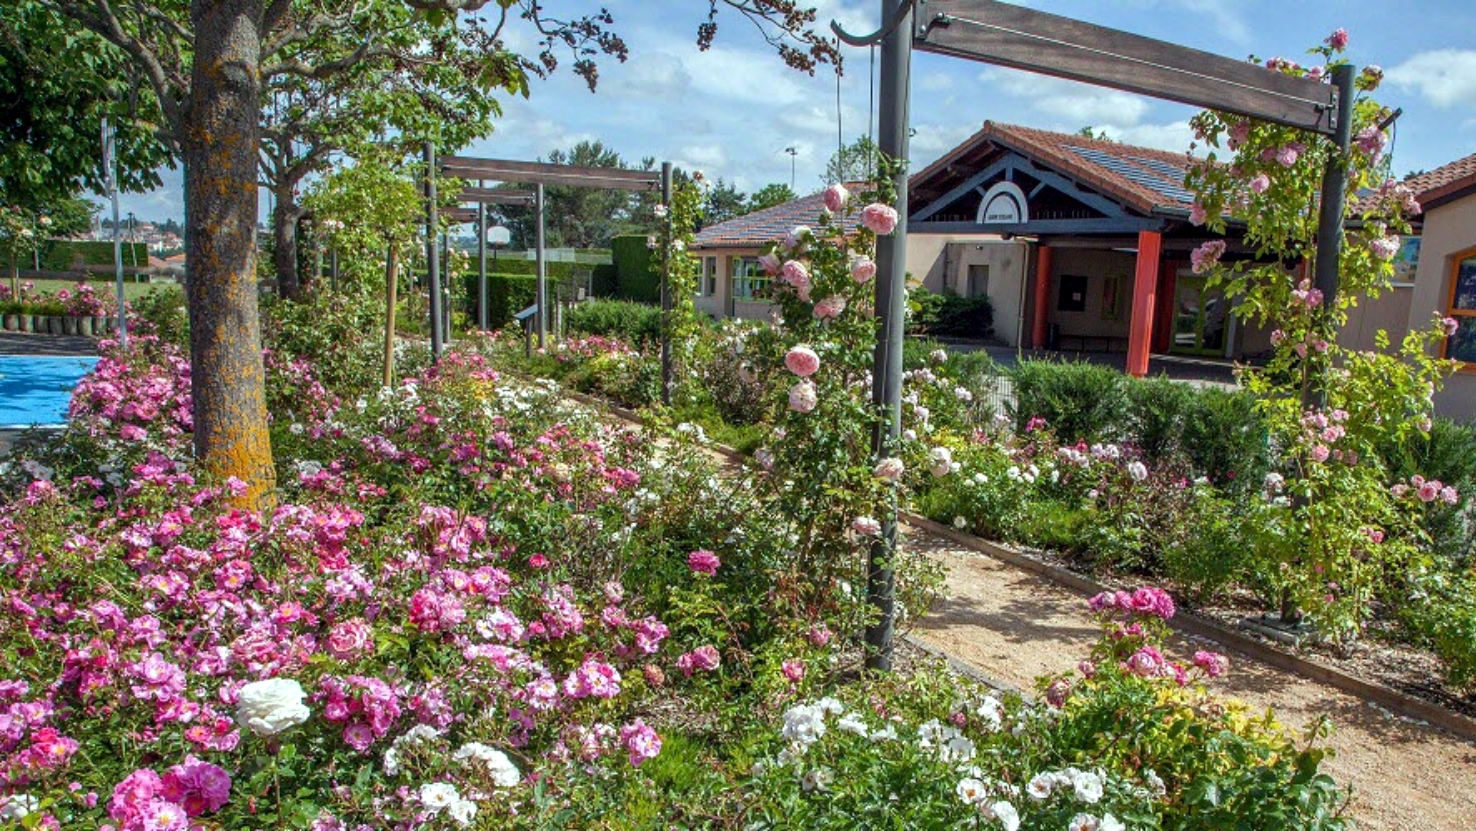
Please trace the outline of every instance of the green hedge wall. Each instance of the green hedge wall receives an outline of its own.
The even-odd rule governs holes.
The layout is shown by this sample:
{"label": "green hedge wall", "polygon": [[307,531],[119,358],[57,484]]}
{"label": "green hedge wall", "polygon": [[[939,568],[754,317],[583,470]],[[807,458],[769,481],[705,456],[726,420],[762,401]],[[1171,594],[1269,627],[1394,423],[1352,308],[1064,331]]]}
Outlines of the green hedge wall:
{"label": "green hedge wall", "polygon": [[650,303],[660,302],[659,276],[654,270],[652,252],[647,247],[647,238],[643,235],[624,235],[614,237],[611,242],[612,258],[616,273],[615,288],[612,297]]}
{"label": "green hedge wall", "polygon": [[[537,284],[536,275],[500,273],[488,275],[489,326],[495,330],[510,324],[513,320],[513,315],[532,304],[536,296]],[[478,321],[478,274],[473,273],[463,275],[466,301],[464,307],[470,321]],[[557,285],[550,276],[548,287],[550,304],[557,301]]]}
{"label": "green hedge wall", "polygon": [[[113,243],[109,241],[86,241],[50,240],[44,245],[41,254],[41,266],[44,271],[67,271],[71,269],[79,252],[87,265],[111,265],[114,261]],[[148,249],[145,243],[122,243],[122,255],[125,268],[133,268],[135,261],[140,268],[148,266]]]}
{"label": "green hedge wall", "polygon": [[[497,258],[496,263],[496,273],[506,275],[523,275],[536,276],[536,261],[507,258]],[[582,273],[590,270],[591,266],[587,264],[571,262],[551,262],[546,262],[546,273],[549,280],[569,280],[577,270]],[[476,255],[474,250],[471,256],[471,270],[476,271]],[[489,251],[488,260],[489,271],[493,266],[493,258]]]}

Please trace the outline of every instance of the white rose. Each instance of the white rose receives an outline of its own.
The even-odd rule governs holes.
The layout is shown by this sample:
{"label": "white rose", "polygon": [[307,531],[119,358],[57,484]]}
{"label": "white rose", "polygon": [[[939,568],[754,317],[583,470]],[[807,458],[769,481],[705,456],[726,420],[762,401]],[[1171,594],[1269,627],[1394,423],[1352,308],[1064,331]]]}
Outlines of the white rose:
{"label": "white rose", "polygon": [[478,806],[470,800],[462,799],[448,806],[447,814],[461,827],[469,826],[477,814]]}
{"label": "white rose", "polygon": [[21,820],[39,808],[39,801],[33,796],[22,794],[7,797],[0,805],[0,820]]}
{"label": "white rose", "polygon": [[420,786],[418,793],[420,802],[433,814],[437,814],[462,800],[455,786],[445,783],[427,783]]}
{"label": "white rose", "polygon": [[237,707],[237,723],[261,737],[271,737],[303,723],[310,717],[310,711],[303,701],[305,694],[300,684],[292,679],[276,678],[250,683],[242,687],[239,693]]}
{"label": "white rose", "polygon": [[453,760],[469,765],[475,763],[484,768],[489,773],[494,784],[500,787],[514,787],[521,781],[521,774],[513,762],[503,752],[484,744],[473,742],[462,746],[453,756]]}
{"label": "white rose", "polygon": [[1099,831],[1125,831],[1125,825],[1112,814],[1107,812],[1102,818],[1099,827]]}
{"label": "white rose", "polygon": [[1004,801],[997,801],[991,805],[989,811],[1006,831],[1018,831],[1020,824],[1020,818],[1016,809],[1011,803]]}
{"label": "white rose", "polygon": [[1074,793],[1077,799],[1088,804],[1096,803],[1102,798],[1104,791],[1102,779],[1094,773],[1082,772],[1077,775],[1072,783]]}
{"label": "white rose", "polygon": [[950,449],[944,447],[935,447],[930,452],[930,471],[933,476],[941,478],[952,472],[953,462]]}

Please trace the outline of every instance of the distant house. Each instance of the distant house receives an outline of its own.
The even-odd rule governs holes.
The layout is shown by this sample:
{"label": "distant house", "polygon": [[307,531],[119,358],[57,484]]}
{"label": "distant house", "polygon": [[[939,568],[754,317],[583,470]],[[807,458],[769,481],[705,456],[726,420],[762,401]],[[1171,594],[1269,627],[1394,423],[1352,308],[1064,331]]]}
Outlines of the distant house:
{"label": "distant house", "polygon": [[[815,226],[824,210],[822,193],[816,193],[705,228],[697,235],[693,250],[702,258],[702,271],[696,308],[716,318],[766,319],[773,307],[767,297],[771,280],[759,265],[758,256],[797,225]],[[1025,262],[1025,245],[1006,241],[988,232],[938,235],[908,235],[907,270],[933,292],[951,291],[969,297],[989,295],[997,307],[1014,308],[1015,300],[1010,287],[1018,286]],[[1012,318],[997,312],[995,336],[1013,344],[1019,330]],[[848,234],[859,226],[858,211],[839,221]],[[859,193],[862,185],[850,184],[853,193]]]}

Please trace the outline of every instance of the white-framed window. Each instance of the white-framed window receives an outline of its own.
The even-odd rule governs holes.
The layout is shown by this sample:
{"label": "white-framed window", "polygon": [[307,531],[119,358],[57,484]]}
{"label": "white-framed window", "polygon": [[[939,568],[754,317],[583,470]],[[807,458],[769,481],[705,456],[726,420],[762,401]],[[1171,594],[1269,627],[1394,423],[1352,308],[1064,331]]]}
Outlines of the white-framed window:
{"label": "white-framed window", "polygon": [[730,276],[734,300],[748,300],[763,299],[767,297],[771,279],[762,268],[757,257],[734,257],[729,259],[730,265]]}
{"label": "white-framed window", "polygon": [[699,296],[712,297],[717,295],[717,258],[710,256],[704,258],[703,273],[698,292]]}

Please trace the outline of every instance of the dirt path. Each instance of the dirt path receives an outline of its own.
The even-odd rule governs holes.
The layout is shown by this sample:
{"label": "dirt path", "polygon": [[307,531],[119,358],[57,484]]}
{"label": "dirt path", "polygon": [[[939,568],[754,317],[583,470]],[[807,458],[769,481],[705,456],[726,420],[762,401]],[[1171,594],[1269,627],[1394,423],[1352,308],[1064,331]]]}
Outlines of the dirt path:
{"label": "dirt path", "polygon": [[[1339,781],[1354,787],[1359,828],[1410,831],[1469,828],[1476,814],[1476,746],[1439,729],[1397,717],[1339,690],[1266,665],[1226,649],[1232,669],[1212,686],[1221,693],[1273,711],[1284,724],[1299,731],[1325,713],[1332,717],[1337,728],[1329,743],[1337,752],[1324,768]],[[910,531],[907,543],[930,554],[949,569],[948,587],[936,607],[915,626],[915,637],[1002,682],[1029,690],[1036,676],[1072,670],[1094,643],[1098,630],[1080,595],[1044,578],[1032,575],[916,528]],[[1181,638],[1172,647],[1182,652],[1204,647]]]}

